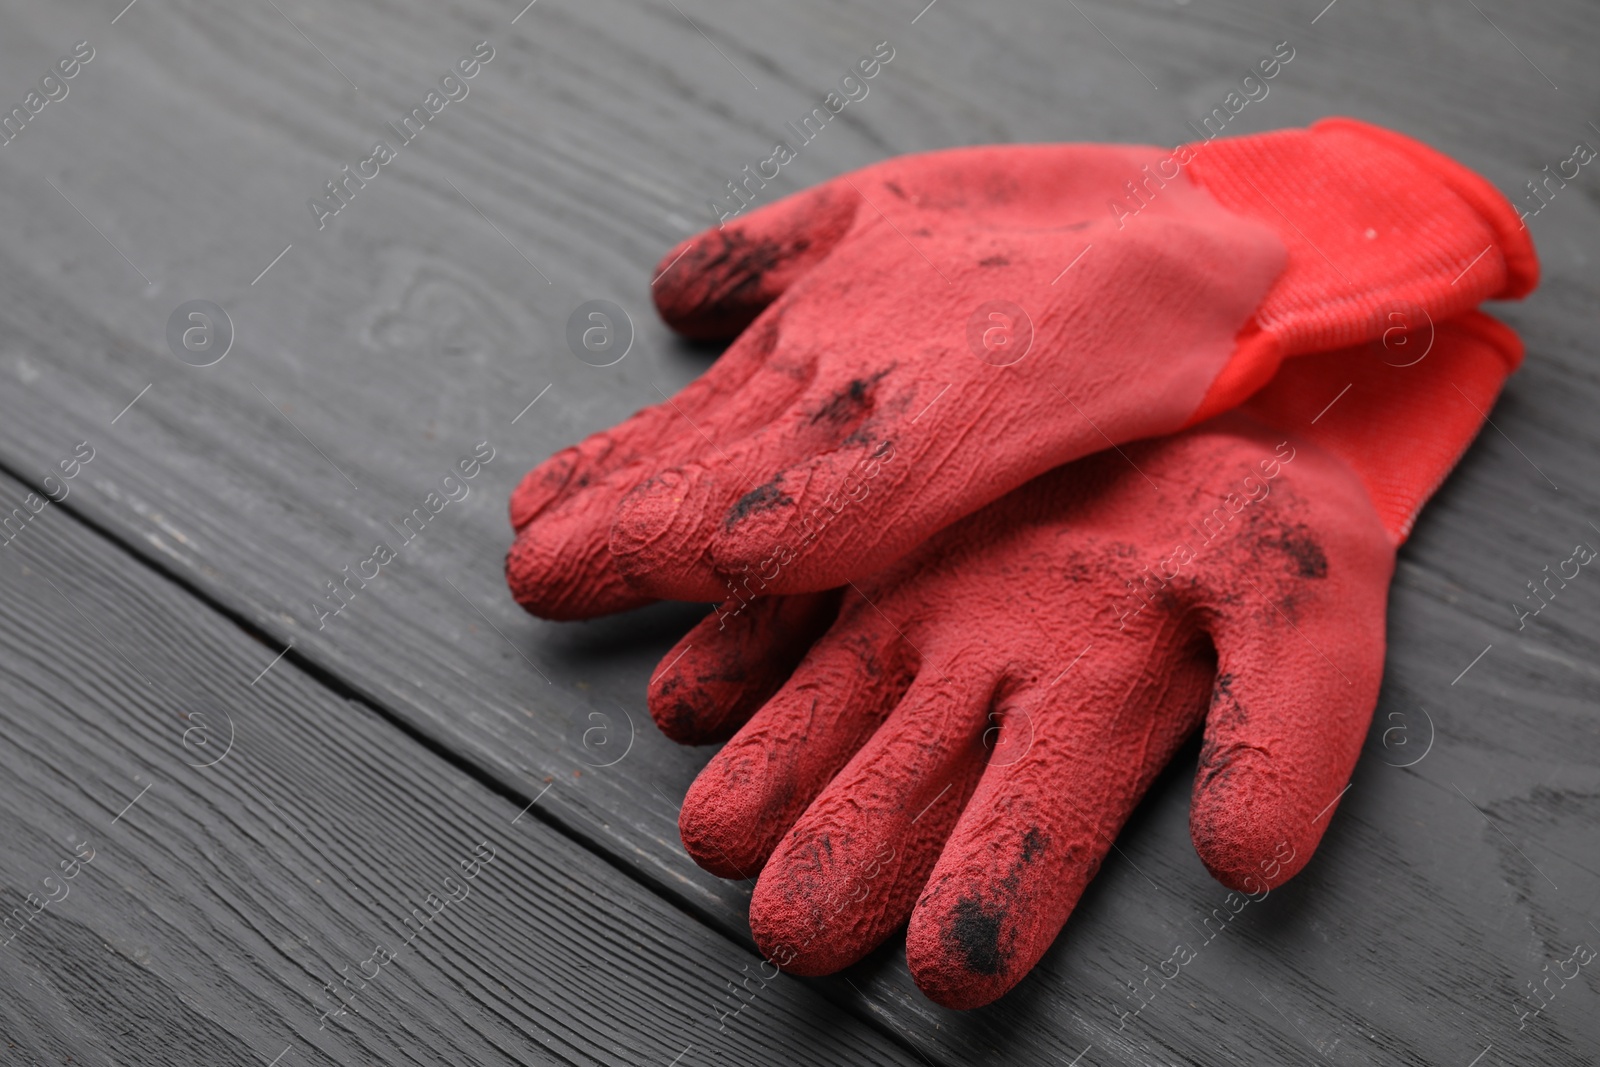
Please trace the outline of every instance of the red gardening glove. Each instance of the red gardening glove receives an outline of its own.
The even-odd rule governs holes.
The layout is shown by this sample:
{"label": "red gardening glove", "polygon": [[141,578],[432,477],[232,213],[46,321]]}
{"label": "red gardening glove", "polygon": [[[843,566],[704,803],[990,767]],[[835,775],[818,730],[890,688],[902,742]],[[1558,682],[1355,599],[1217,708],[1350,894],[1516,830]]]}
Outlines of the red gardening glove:
{"label": "red gardening glove", "polygon": [[1270,378],[1284,357],[1349,345],[1382,334],[1396,311],[1440,322],[1489,298],[1521,296],[1536,282],[1535,254],[1514,210],[1483,179],[1413,140],[1350,120],[1326,120],[1310,128],[1212,141],[1173,152],[1141,146],[1045,145],[966,148],[892,159],[816,186],[693,238],[667,255],[654,293],[665,320],[689,336],[728,336],[750,324],[712,369],[674,398],[551,458],[528,475],[511,499],[517,537],[506,564],[512,591],[525,608],[549,618],[578,618],[635,606],[654,596],[724,601],[735,578],[741,591],[778,593],[827,588],[881,569],[941,528],[1050,468],[1115,443],[1173,431],[1233,407]]}
{"label": "red gardening glove", "polygon": [[1308,862],[1350,777],[1376,702],[1384,663],[1386,598],[1396,552],[1419,508],[1468,445],[1522,351],[1510,330],[1476,312],[1439,326],[1431,352],[1417,364],[1399,369],[1358,348],[1293,361],[1245,408],[1171,437],[1103,452],[1041,477],[940,534],[892,567],[845,590],[837,618],[786,681],[780,676],[829,611],[828,595],[757,600],[737,619],[711,615],[673,650],[650,692],[652,714],[679,741],[713,740],[750,718],[692,784],[679,823],[687,851],[705,868],[726,877],[759,875],[749,918],[759,948],[792,973],[825,974],[856,961],[909,918],[907,950],[913,977],[932,999],[956,1009],[985,1005],[1020,981],[1055,938],[1133,808],[1187,737],[1205,725],[1190,815],[1192,841],[1206,867],[1229,888],[1254,894],[1280,885]]}

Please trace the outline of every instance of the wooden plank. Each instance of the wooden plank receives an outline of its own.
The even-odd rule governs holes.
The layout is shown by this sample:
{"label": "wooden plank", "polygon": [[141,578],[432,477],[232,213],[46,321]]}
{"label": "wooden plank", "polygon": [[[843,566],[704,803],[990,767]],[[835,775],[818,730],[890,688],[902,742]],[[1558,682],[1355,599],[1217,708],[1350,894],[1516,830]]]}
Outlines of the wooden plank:
{"label": "wooden plank", "polygon": [[[767,2],[721,11],[621,3],[510,5],[279,5],[136,6],[117,21],[85,4],[40,5],[12,17],[0,53],[6,69],[30,69],[87,35],[100,51],[59,100],[1,152],[1,372],[0,463],[33,480],[86,439],[99,450],[64,503],[270,637],[297,662],[348,685],[524,801],[558,778],[541,805],[556,823],[722,929],[741,933],[746,890],[699,873],[677,845],[674,804],[705,755],[668,745],[644,722],[643,682],[693,613],[672,607],[576,626],[523,617],[500,586],[504,497],[527,466],[688,379],[707,356],[670,339],[648,313],[649,268],[660,251],[710,218],[702,203],[874,41],[893,40],[898,54],[859,107],[785,171],[783,191],[896,152],[995,140],[1175,140],[1279,39],[1298,50],[1269,97],[1239,114],[1241,131],[1302,123],[1334,110],[1404,128],[1480,169],[1513,195],[1586,133],[1599,76],[1581,48],[1597,30],[1592,7],[1555,3],[1522,20],[1497,6],[1378,10],[1345,0],[1319,14],[1250,4],[965,8],[945,0],[924,13]],[[1198,962],[1195,987],[1141,1014],[1133,1037],[1116,1031],[1123,983],[1169,955],[1175,934],[1221,899],[1188,849],[1181,773],[1168,779],[1123,843],[1132,865],[1113,861],[1039,974],[994,1009],[956,1017],[919,998],[893,945],[851,979],[885,1023],[947,1062],[1065,1061],[1156,1062],[1305,1054],[1304,1027],[1336,1062],[1368,1047],[1463,1063],[1489,1042],[1533,1060],[1586,1032],[1582,986],[1563,993],[1528,1036],[1508,1008],[1543,965],[1524,933],[1560,944],[1592,901],[1592,734],[1594,601],[1581,584],[1521,633],[1507,605],[1595,519],[1593,316],[1600,221],[1587,172],[1529,222],[1545,256],[1546,284],[1532,303],[1507,311],[1532,353],[1482,441],[1406,549],[1394,604],[1389,688],[1377,722],[1421,704],[1445,722],[1438,749],[1412,773],[1364,765],[1324,856],[1296,887],[1243,914]],[[304,203],[479,39],[498,52],[460,101],[319,233]],[[466,501],[453,505],[324,632],[313,629],[323,583],[360,560],[481,440],[498,450]],[[628,307],[639,334],[627,360],[601,371],[564,351],[566,315],[596,296]],[[214,368],[185,367],[165,348],[168,315],[195,297],[223,303],[238,330],[234,350]],[[1576,865],[1528,884],[1501,830],[1550,872],[1545,843]],[[1447,788],[1455,784],[1502,821],[1496,829]],[[1487,644],[1496,647],[1458,683],[1450,681]],[[598,741],[634,742],[621,763]]]}
{"label": "wooden plank", "polygon": [[[914,1064],[918,1057],[798,981],[783,978],[735,998],[726,988],[758,970],[759,957],[655,895],[512,799],[496,794],[392,727],[361,702],[342,698],[119,549],[62,514],[8,550],[0,567],[1,741],[7,772],[0,801],[0,873],[10,925],[0,935],[0,1023],[11,1063],[213,1063],[714,1063],[763,1061]],[[15,481],[0,479],[7,498],[23,491]]]}

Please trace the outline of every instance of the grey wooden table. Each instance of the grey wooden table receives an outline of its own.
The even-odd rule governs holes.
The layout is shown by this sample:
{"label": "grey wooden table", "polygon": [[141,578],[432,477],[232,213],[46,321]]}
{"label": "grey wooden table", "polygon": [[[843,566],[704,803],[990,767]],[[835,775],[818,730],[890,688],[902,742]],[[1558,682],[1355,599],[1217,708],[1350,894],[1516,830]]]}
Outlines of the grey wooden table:
{"label": "grey wooden table", "polygon": [[[1230,127],[1248,133],[1346,113],[1404,130],[1465,161],[1531,209],[1526,184],[1600,139],[1600,7],[1587,3],[1188,0],[713,4],[705,0],[398,0],[321,5],[301,0],[11,0],[0,19],[0,109],[18,107],[0,151],[0,511],[41,493],[54,500],[6,529],[0,563],[0,887],[15,927],[0,954],[0,1063],[594,1063],[1529,1064],[1600,1062],[1600,965],[1563,980],[1579,947],[1600,947],[1600,579],[1585,572],[1521,630],[1511,604],[1578,542],[1600,545],[1597,322],[1600,180],[1591,164],[1530,217],[1546,280],[1527,303],[1495,309],[1524,335],[1530,357],[1399,558],[1385,688],[1366,755],[1318,857],[1299,879],[1244,912],[1127,1027],[1130,990],[1223,900],[1187,842],[1188,754],[1156,787],[1050,954],[1017,990],[987,1010],[955,1014],[921,998],[894,943],[842,975],[734,992],[758,962],[745,919],[749,888],[701,873],[678,843],[675,806],[709,751],[678,748],[654,732],[642,699],[650,669],[703,608],[671,604],[585,624],[543,623],[517,610],[502,585],[506,496],[527,467],[690,380],[715,354],[674,340],[650,314],[650,271],[664,249],[713,220],[707,201],[881,40],[895,59],[774,182],[774,196],[895,153],[982,142],[1116,140],[1174,144],[1280,41],[1295,58]],[[480,475],[320,630],[317,604],[482,441],[494,454]],[[637,334],[626,359],[598,369],[567,350],[567,317],[594,298],[623,306]],[[464,58],[473,77],[446,81],[425,129],[338,200],[325,199]],[[169,322],[193,300],[224,310],[231,344],[218,363],[169,343]]]}

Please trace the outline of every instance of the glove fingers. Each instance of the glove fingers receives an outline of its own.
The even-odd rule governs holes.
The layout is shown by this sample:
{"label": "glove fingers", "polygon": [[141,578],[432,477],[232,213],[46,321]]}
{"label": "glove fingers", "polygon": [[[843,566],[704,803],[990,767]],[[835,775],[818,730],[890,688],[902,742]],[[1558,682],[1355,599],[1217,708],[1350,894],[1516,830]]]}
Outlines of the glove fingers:
{"label": "glove fingers", "polygon": [[[727,575],[758,575],[760,592],[794,594],[839,586],[862,575],[881,571],[960,517],[994,488],[1024,481],[1038,461],[1040,448],[981,450],[986,463],[973,465],[974,431],[936,434],[912,423],[931,403],[958,404],[978,394],[939,398],[945,390],[938,382],[924,382],[912,393],[891,392],[878,402],[867,383],[854,383],[801,407],[788,434],[780,427],[752,438],[733,462],[716,456],[709,463],[689,464],[637,490],[619,507],[610,545],[623,574],[640,592],[673,600],[725,597]],[[827,435],[818,433],[820,412],[855,406],[858,415]],[[1039,429],[1036,444],[1054,431]]]}
{"label": "glove fingers", "polygon": [[685,848],[700,866],[722,877],[753,877],[798,817],[864,743],[902,697],[915,672],[913,652],[889,623],[862,602],[865,612],[849,611],[809,652],[794,673],[765,706],[761,707],[700,773],[686,795],[678,823]]}
{"label": "glove fingers", "polygon": [[860,959],[905,922],[946,837],[983,768],[982,734],[995,685],[991,649],[960,664],[926,665],[891,716],[820,795],[782,841],[763,870],[752,895],[750,921],[755,941],[766,957],[791,972],[808,975],[831,973]]}
{"label": "glove fingers", "polygon": [[[807,456],[794,466],[781,470],[771,482],[786,490],[761,512],[741,516],[710,529],[709,559],[718,572],[735,574],[776,555],[780,561],[794,557],[771,576],[770,590],[800,591],[829,587],[884,568],[919,544],[918,533],[935,532],[961,515],[955,508],[937,520],[924,518],[955,496],[939,468],[918,467],[918,474],[926,479],[926,491],[909,491],[910,457],[898,458],[894,441],[870,432],[858,432],[836,448]],[[659,596],[669,593],[677,576],[662,568],[654,586]]]}
{"label": "glove fingers", "polygon": [[790,597],[760,597],[748,603],[735,599],[719,606],[684,636],[665,656],[647,691],[651,715],[667,737],[684,744],[707,744],[726,741],[775,695],[813,645],[838,617],[839,590]]}
{"label": "glove fingers", "polygon": [[851,227],[860,200],[843,182],[833,181],[806,189],[697,234],[670,250],[658,264],[653,290],[656,306],[663,320],[681,334],[696,339],[720,339],[735,336],[755,319],[760,312],[828,254]]}
{"label": "glove fingers", "polygon": [[[808,380],[810,368],[770,367],[778,340],[775,322],[768,322],[739,338],[701,375],[668,400],[640,409],[620,424],[589,436],[577,445],[559,451],[525,476],[511,497],[511,522],[517,530],[556,505],[598,484],[620,469],[646,460],[658,469],[710,449],[701,431],[724,444],[750,432],[787,406]],[[762,372],[780,369],[779,375]]]}
{"label": "glove fingers", "polygon": [[1201,722],[1216,663],[1208,641],[1189,619],[1163,619],[1152,634],[1093,650],[1079,667],[1076,685],[1049,690],[1000,713],[1001,728],[983,777],[942,852],[911,917],[907,937],[907,958],[916,983],[931,999],[948,1007],[966,1009],[990,1003],[1022,979],[1051,945],[1127,819],[1157,775]]}
{"label": "glove fingers", "polygon": [[[873,450],[892,452],[892,443],[877,440],[872,425],[876,381],[857,380],[834,386],[816,386],[772,424],[729,447],[701,454],[695,461],[660,473],[627,495],[617,510],[609,545],[623,575],[643,594],[681,599],[724,600],[730,595],[730,575],[756,578],[755,591],[765,592],[770,582],[813,548],[810,536],[792,537],[790,518],[798,502],[819,495],[808,486],[810,457],[831,457],[835,466],[860,468],[848,487],[859,494],[884,461]],[[748,550],[736,565],[719,568],[713,545],[730,530],[737,530]],[[823,509],[846,506],[843,493],[835,493]]]}
{"label": "glove fingers", "polygon": [[[1308,529],[1337,530],[1332,522],[1285,528],[1258,541],[1248,583],[1241,582],[1213,629],[1220,659],[1190,810],[1191,837],[1202,861],[1217,879],[1232,889],[1253,893],[1280,885],[1306,865],[1331,820],[1364,741],[1382,678],[1386,594],[1393,563],[1392,551],[1368,503],[1321,498],[1315,503],[1370,522],[1363,546],[1355,540],[1313,539]],[[1318,459],[1305,449],[1296,461],[1296,475]]]}
{"label": "glove fingers", "polygon": [[632,609],[651,603],[653,599],[627,584],[611,559],[603,534],[597,535],[596,505],[566,508],[561,515],[528,525],[519,531],[505,559],[506,579],[514,598],[524,609],[541,618],[556,620],[579,620]]}
{"label": "glove fingers", "polygon": [[656,471],[740,440],[789,407],[805,386],[812,368],[796,357],[774,357],[776,335],[770,324],[759,324],[736,342],[707,372],[670,400],[642,410],[621,424],[554,455],[527,474],[511,499],[511,519],[518,533],[507,559],[507,578],[515,597],[529,612],[551,619],[582,619],[647,604],[652,597],[627,587],[607,548],[611,523],[620,499]]}

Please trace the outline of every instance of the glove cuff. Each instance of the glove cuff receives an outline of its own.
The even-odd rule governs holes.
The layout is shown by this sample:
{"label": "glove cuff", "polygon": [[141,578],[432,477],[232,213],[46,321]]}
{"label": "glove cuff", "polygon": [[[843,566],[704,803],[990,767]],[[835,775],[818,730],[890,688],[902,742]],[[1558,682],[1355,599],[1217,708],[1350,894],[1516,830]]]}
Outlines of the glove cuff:
{"label": "glove cuff", "polygon": [[1271,378],[1285,358],[1346,347],[1382,333],[1396,311],[1415,321],[1424,313],[1437,322],[1463,314],[1487,299],[1521,298],[1538,283],[1538,261],[1531,238],[1512,205],[1482,177],[1444,155],[1404,135],[1347,118],[1331,118],[1303,128],[1187,145],[1189,175],[1227,209],[1272,228],[1288,251],[1287,265],[1237,339],[1235,353],[1191,418],[1191,425],[1238,404]]}
{"label": "glove cuff", "polygon": [[1506,378],[1522,363],[1523,345],[1512,329],[1479,311],[1382,343],[1289,361],[1270,384],[1243,407],[1256,418],[1339,457],[1356,472],[1395,546],[1407,538],[1418,513],[1466,450],[1485,421]]}

